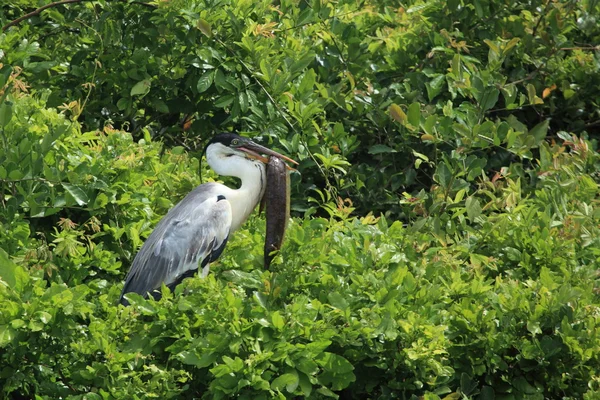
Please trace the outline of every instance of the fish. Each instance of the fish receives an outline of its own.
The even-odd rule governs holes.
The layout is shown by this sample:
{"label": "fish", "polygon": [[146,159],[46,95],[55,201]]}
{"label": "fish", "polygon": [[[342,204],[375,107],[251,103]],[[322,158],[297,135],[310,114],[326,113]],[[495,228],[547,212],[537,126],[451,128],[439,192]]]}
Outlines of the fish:
{"label": "fish", "polygon": [[281,248],[284,238],[290,211],[290,180],[287,166],[284,161],[276,157],[270,157],[269,161],[266,168],[266,189],[263,199],[263,203],[266,209],[265,213],[266,217],[266,231],[264,247],[264,268],[268,270],[274,257]]}

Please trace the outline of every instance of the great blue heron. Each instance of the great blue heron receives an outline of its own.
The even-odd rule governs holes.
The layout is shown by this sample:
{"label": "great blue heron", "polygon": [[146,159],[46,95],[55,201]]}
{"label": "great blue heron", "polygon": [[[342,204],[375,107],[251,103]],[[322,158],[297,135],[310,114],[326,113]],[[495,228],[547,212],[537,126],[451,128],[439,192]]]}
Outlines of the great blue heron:
{"label": "great blue heron", "polygon": [[146,297],[149,293],[156,298],[160,297],[160,288],[163,283],[172,289],[187,277],[193,276],[201,265],[203,278],[209,272],[209,263],[215,261],[223,251],[231,232],[237,230],[259,203],[265,191],[265,165],[269,159],[261,155],[275,156],[295,164],[294,160],[255,143],[251,140],[232,133],[221,133],[212,138],[205,148],[206,159],[211,168],[220,175],[238,177],[241,181],[241,188],[232,189],[222,184],[212,182],[199,185],[163,217],[137,254],[129,271],[119,301],[126,306],[128,301],[122,296],[133,291]]}

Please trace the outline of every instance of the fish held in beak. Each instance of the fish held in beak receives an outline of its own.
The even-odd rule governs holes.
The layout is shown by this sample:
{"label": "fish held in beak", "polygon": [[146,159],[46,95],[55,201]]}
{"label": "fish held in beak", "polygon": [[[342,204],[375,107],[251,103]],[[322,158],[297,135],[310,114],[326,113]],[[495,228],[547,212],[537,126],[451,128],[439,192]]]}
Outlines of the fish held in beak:
{"label": "fish held in beak", "polygon": [[266,207],[266,232],[264,248],[264,267],[268,270],[273,258],[281,248],[284,238],[290,211],[290,181],[287,166],[282,160],[275,156],[271,156],[268,162],[266,174],[266,188],[263,200]]}

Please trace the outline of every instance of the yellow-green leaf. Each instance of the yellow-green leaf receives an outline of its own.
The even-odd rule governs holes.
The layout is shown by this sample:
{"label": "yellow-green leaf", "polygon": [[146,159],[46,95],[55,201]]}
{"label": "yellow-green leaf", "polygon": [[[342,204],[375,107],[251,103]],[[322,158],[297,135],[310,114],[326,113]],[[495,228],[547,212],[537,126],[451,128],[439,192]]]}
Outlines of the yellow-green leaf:
{"label": "yellow-green leaf", "polygon": [[131,97],[132,96],[140,95],[142,96],[146,94],[150,91],[151,84],[150,80],[147,79],[145,80],[140,81],[133,86],[130,92]]}
{"label": "yellow-green leaf", "polygon": [[283,319],[277,310],[271,314],[271,321],[273,325],[276,329],[280,330],[283,328],[285,324]]}
{"label": "yellow-green leaf", "polygon": [[197,27],[202,33],[208,37],[212,37],[212,30],[210,24],[205,20],[201,18],[200,18],[197,23]]}
{"label": "yellow-green leaf", "polygon": [[389,112],[392,118],[398,122],[404,125],[406,124],[408,119],[407,116],[401,108],[401,107],[396,104],[392,104],[389,108]]}

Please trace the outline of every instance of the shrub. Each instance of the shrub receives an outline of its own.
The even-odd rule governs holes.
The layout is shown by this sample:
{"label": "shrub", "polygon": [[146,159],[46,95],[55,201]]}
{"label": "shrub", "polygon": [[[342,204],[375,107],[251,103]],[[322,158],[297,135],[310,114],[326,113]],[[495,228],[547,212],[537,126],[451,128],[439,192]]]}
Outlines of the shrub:
{"label": "shrub", "polygon": [[[595,399],[600,393],[599,233],[597,128],[599,91],[596,14],[600,5],[594,2],[410,2],[398,7],[377,3],[199,1],[78,3],[50,8],[12,27],[6,25],[35,6],[28,0],[1,5],[0,25],[8,26],[0,36],[0,372],[1,395],[10,399],[246,398],[499,399]],[[162,215],[204,178],[217,178],[199,159],[202,141],[217,128],[263,137],[302,163],[293,177],[293,211],[285,245],[270,271],[262,270],[263,218],[255,215],[235,234],[207,279],[191,278],[156,302],[130,294],[131,307],[116,305],[123,278],[134,255]]]}

